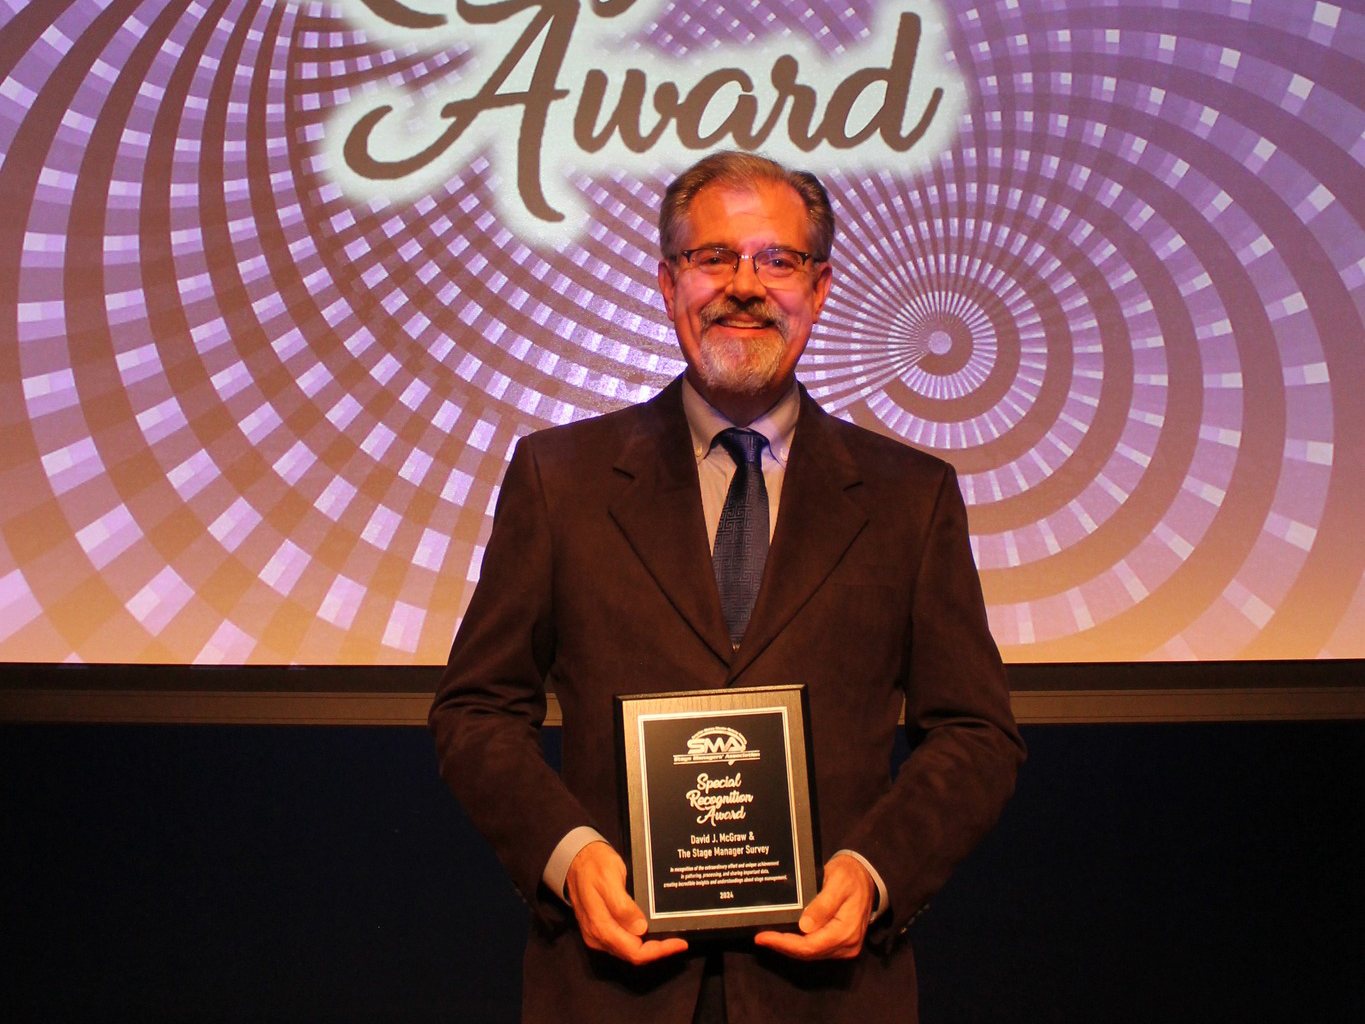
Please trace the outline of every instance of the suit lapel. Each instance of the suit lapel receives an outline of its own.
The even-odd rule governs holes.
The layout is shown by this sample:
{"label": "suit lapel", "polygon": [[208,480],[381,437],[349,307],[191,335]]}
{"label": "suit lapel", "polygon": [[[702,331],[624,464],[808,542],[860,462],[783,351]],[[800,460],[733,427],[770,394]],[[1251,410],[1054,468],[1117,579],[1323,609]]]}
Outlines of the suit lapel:
{"label": "suit lapel", "polygon": [[609,511],[640,560],[674,607],[723,662],[731,660],[732,647],[724,622],[713,573],[690,434],[682,408],[680,379],[675,381],[642,409],[641,424],[622,450],[614,468],[625,480],[623,488],[610,504]]}
{"label": "suit lapel", "polygon": [[855,462],[832,426],[831,418],[803,390],[801,407],[780,501],[779,516],[763,579],[750,624],[730,667],[731,681],[766,648],[831,573],[868,520],[864,509],[852,498],[862,482]]}

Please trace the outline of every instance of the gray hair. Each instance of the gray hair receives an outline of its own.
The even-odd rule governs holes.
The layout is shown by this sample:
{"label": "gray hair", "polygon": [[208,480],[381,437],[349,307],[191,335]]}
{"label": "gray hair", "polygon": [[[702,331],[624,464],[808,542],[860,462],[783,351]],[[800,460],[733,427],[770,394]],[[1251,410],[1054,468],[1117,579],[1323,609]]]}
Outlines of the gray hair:
{"label": "gray hair", "polygon": [[753,189],[764,183],[787,185],[799,195],[807,211],[808,233],[807,243],[814,257],[827,260],[833,243],[835,220],[828,194],[816,176],[806,171],[790,170],[770,159],[756,154],[736,151],[721,151],[703,158],[677,177],[667,188],[659,216],[660,249],[666,260],[676,257],[680,250],[680,238],[690,204],[703,188],[712,185]]}

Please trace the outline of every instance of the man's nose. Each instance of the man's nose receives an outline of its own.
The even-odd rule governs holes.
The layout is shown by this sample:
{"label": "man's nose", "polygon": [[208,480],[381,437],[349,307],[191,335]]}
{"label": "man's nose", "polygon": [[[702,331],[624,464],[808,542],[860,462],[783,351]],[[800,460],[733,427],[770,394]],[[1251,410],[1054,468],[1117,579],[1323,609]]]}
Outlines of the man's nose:
{"label": "man's nose", "polygon": [[764,294],[767,290],[758,276],[752,258],[742,258],[727,287],[727,293],[740,298]]}

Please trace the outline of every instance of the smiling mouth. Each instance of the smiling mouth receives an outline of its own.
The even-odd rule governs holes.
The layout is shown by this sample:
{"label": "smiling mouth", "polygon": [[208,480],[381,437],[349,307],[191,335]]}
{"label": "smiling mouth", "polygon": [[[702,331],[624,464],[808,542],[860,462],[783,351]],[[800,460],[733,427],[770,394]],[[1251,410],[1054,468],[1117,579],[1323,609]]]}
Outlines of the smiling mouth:
{"label": "smiling mouth", "polygon": [[701,309],[701,326],[704,333],[715,326],[741,337],[748,335],[756,336],[769,332],[785,335],[784,329],[776,308],[770,303],[761,300],[742,303],[728,297],[721,297]]}

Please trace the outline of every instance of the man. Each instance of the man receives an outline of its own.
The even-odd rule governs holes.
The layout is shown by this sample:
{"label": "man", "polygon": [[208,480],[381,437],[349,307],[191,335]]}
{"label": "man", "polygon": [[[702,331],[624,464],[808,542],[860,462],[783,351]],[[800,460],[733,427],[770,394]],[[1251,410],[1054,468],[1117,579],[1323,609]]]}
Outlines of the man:
{"label": "man", "polygon": [[[964,507],[951,468],[937,459],[830,417],[795,383],[795,368],[830,289],[833,211],[817,179],[750,155],[723,152],[702,160],[669,187],[661,214],[660,290],[687,364],[686,373],[645,404],[530,436],[520,443],[507,470],[478,587],[456,638],[431,718],[444,776],[499,856],[535,916],[525,961],[524,1021],[613,1021],[860,1022],[915,1020],[915,972],[905,929],[954,867],[996,820],[1023,754],[970,552]],[[651,936],[626,887],[612,709],[615,694],[794,683],[807,684],[821,850],[829,852],[820,889],[793,933],[768,932],[720,947]],[[543,762],[539,736],[549,682],[564,715],[562,779]],[[892,782],[888,763],[902,705],[912,753]],[[724,565],[756,556],[762,567],[756,595]]]}

